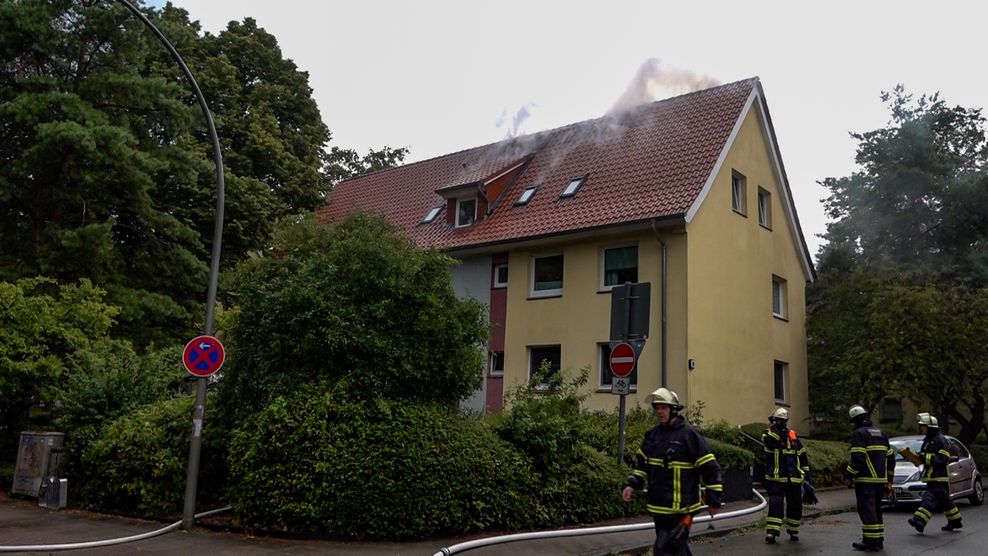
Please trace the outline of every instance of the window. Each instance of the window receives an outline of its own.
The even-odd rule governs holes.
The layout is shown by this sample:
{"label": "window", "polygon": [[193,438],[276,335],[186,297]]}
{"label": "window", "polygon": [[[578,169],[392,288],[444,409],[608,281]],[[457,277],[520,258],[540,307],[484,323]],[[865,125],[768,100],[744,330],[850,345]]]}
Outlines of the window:
{"label": "window", "polygon": [[966,448],[957,440],[953,438],[948,438],[948,449],[952,456],[956,456],[961,459],[969,457],[969,454]]}
{"label": "window", "polygon": [[881,403],[879,409],[879,418],[881,423],[901,423],[903,414],[901,398],[884,398]]}
{"label": "window", "polygon": [[498,264],[493,267],[493,288],[503,288],[507,286],[508,282],[508,264]]}
{"label": "window", "polygon": [[563,265],[564,259],[562,254],[543,256],[534,258],[532,266],[532,288],[531,295],[534,297],[541,297],[562,295],[563,289]]}
{"label": "window", "polygon": [[732,210],[742,215],[746,215],[746,178],[741,174],[733,171],[732,176]]}
{"label": "window", "polygon": [[[609,343],[600,343],[598,346],[600,355],[599,359],[600,369],[600,388],[605,390],[610,388],[613,382],[614,376],[610,369],[610,353],[611,351]],[[636,365],[629,377],[632,391],[637,390],[637,384],[638,370]]]}
{"label": "window", "polygon": [[772,276],[772,312],[773,316],[783,319],[787,317],[787,281],[777,276]]}
{"label": "window", "polygon": [[535,193],[538,188],[538,185],[525,188],[514,205],[523,205],[527,204]]}
{"label": "window", "polygon": [[503,376],[504,372],[504,351],[494,351],[490,353],[490,376]]}
{"label": "window", "polygon": [[[535,374],[539,372],[545,366],[548,371],[548,377],[558,373],[561,367],[560,363],[561,359],[561,349],[558,344],[553,346],[528,347],[529,359],[529,380],[531,381]],[[543,383],[539,386],[545,386]]]}
{"label": "window", "polygon": [[579,188],[581,187],[585,180],[587,176],[581,176],[583,177],[574,178],[570,181],[560,196],[561,198],[570,197],[574,196]]}
{"label": "window", "polygon": [[468,226],[474,223],[476,218],[476,214],[477,202],[476,198],[471,198],[467,199],[457,199],[457,206],[456,227],[463,227]]}
{"label": "window", "polygon": [[609,289],[614,286],[623,284],[627,282],[638,283],[638,245],[604,248],[602,255],[602,289]]}
{"label": "window", "polygon": [[760,225],[771,230],[771,194],[766,190],[760,187],[758,189],[758,219]]}
{"label": "window", "polygon": [[431,223],[436,217],[442,209],[442,206],[437,206],[432,208],[431,208],[424,218],[422,222],[425,223]]}
{"label": "window", "polygon": [[787,363],[779,361],[774,361],[774,394],[776,403],[787,404],[789,400],[788,395],[789,382],[788,375],[789,368]]}

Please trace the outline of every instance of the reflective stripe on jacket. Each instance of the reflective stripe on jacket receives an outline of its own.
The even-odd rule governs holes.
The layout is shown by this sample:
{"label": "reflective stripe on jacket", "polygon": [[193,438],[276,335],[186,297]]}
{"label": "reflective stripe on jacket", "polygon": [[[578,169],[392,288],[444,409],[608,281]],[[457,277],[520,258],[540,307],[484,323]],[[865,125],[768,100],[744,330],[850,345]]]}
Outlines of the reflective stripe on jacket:
{"label": "reflective stripe on jacket", "polygon": [[938,429],[928,429],[928,433],[925,438],[921,450],[920,457],[924,464],[921,479],[924,482],[949,482],[948,470],[947,468],[951,454],[947,449],[947,444],[946,439]]}
{"label": "reflective stripe on jacket", "polygon": [[805,475],[809,472],[809,466],[805,448],[794,432],[786,428],[778,429],[774,427],[768,429],[762,436],[764,452],[765,477],[767,481],[780,482],[803,483]]}
{"label": "reflective stripe on jacket", "polygon": [[701,479],[707,490],[708,505],[720,507],[723,488],[720,467],[703,436],[681,417],[676,416],[669,427],[657,426],[648,431],[636,456],[633,472],[626,483],[636,489],[647,488],[647,512],[659,515],[671,515],[693,513],[701,509],[700,490]]}
{"label": "reflective stripe on jacket", "polygon": [[891,482],[894,475],[895,464],[894,453],[889,443],[888,438],[882,430],[867,422],[852,433],[849,451],[850,455],[850,460],[846,471],[856,482],[882,484]]}

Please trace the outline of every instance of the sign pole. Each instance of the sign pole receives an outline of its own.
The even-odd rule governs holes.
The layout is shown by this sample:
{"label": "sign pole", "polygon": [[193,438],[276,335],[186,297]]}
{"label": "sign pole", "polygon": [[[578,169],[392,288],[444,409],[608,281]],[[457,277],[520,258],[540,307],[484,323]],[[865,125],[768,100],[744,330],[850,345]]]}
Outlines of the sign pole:
{"label": "sign pole", "polygon": [[619,403],[619,420],[618,443],[617,463],[620,465],[623,461],[624,448],[625,442],[626,416],[626,395],[621,393]]}

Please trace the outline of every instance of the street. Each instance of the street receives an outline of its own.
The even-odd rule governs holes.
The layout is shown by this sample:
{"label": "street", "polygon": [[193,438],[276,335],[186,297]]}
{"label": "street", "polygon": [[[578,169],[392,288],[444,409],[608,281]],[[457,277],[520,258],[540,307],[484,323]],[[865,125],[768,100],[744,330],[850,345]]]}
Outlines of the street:
{"label": "street", "polygon": [[[820,554],[861,554],[851,549],[851,543],[861,539],[860,521],[854,511],[804,520],[800,530],[800,542],[790,542],[784,534],[776,545],[764,544],[764,529],[758,529],[717,538],[700,538],[693,541],[692,550],[695,555],[712,554],[766,554],[789,555]],[[987,553],[985,543],[988,538],[988,506],[974,507],[965,501],[957,503],[963,518],[964,528],[956,532],[943,532],[939,528],[947,522],[942,514],[936,514],[927,527],[923,535],[918,534],[907,522],[914,509],[904,508],[885,512],[884,519],[886,529],[885,554],[905,555],[920,554],[970,555]]]}

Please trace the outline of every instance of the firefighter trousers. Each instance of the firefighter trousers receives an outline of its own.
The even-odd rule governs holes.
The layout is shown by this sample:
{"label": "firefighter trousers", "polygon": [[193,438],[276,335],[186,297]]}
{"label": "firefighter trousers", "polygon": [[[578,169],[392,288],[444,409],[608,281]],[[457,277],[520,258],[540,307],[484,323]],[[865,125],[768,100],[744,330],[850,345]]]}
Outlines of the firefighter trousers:
{"label": "firefighter trousers", "polygon": [[656,532],[656,538],[653,548],[653,554],[657,556],[693,556],[689,546],[689,532],[687,531],[684,537],[679,539],[672,539],[674,532],[684,516],[682,515],[657,515],[653,514],[653,518]]}
{"label": "firefighter trousers", "polygon": [[922,496],[921,505],[913,515],[923,521],[924,526],[929,522],[935,512],[943,512],[948,521],[948,524],[961,522],[961,517],[960,512],[950,497],[948,483],[944,482],[930,482],[926,484],[926,489]]}
{"label": "firefighter trousers", "polygon": [[769,507],[766,528],[767,534],[776,536],[780,535],[783,524],[790,535],[798,535],[802,512],[802,485],[798,483],[766,481],[765,487],[769,498]]}
{"label": "firefighter trousers", "polygon": [[884,493],[886,492],[884,483],[869,483],[855,482],[856,507],[862,524],[862,537],[865,544],[884,544],[885,530],[883,521],[881,501]]}

